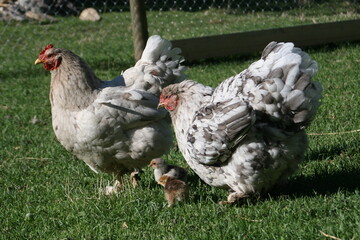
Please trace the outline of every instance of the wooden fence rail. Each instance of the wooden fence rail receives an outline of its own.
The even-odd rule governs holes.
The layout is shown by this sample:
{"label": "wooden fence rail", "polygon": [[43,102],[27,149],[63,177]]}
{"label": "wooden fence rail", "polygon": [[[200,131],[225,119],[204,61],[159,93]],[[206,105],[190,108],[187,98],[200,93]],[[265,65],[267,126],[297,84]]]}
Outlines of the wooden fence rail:
{"label": "wooden fence rail", "polygon": [[245,55],[260,51],[271,41],[287,41],[294,42],[297,47],[304,47],[320,45],[328,43],[333,43],[343,41],[351,41],[360,40],[360,19],[357,20],[353,20],[337,22],[318,24],[305,25],[256,31],[245,32],[221,35],[177,40],[172,41],[173,45],[182,49],[182,54],[187,61],[191,61],[208,58],[221,57],[235,55]]}

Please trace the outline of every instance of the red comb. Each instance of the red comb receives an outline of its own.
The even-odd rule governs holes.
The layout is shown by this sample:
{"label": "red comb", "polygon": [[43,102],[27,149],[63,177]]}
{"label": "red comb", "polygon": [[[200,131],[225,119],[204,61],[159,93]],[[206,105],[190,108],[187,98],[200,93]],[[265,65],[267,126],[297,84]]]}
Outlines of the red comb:
{"label": "red comb", "polygon": [[53,45],[52,44],[48,44],[40,53],[39,56],[44,54],[46,50],[51,49],[49,48],[53,48]]}

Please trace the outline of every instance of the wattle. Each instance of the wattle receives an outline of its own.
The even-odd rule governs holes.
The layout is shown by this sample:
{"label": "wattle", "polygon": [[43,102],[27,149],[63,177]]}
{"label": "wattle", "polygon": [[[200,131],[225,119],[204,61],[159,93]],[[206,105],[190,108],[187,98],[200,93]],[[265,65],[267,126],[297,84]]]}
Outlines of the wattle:
{"label": "wattle", "polygon": [[49,63],[44,63],[44,67],[45,69],[51,71],[49,70],[54,70],[55,69],[54,65],[48,64]]}
{"label": "wattle", "polygon": [[58,66],[59,68],[59,66],[61,62],[60,59],[56,60],[54,64],[46,63],[45,61],[44,66],[45,69],[50,71],[53,70],[55,70]]}

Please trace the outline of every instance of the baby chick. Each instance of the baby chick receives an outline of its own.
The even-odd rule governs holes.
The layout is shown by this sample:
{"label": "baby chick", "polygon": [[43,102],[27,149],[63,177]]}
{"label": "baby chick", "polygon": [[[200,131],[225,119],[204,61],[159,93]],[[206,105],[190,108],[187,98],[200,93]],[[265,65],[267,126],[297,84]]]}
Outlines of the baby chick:
{"label": "baby chick", "polygon": [[159,182],[160,177],[164,175],[173,177],[177,179],[184,180],[186,180],[187,175],[187,171],[184,168],[177,166],[167,164],[164,159],[160,158],[156,158],[151,161],[149,165],[151,167],[154,169],[154,173],[155,181],[158,182]]}
{"label": "baby chick", "polygon": [[175,178],[171,176],[164,175],[162,176],[161,176],[158,182],[160,185],[164,186],[165,195],[165,199],[166,199],[168,203],[168,207],[169,207],[173,206],[176,200],[178,201],[187,200],[189,195],[188,185],[183,181],[176,179]]}

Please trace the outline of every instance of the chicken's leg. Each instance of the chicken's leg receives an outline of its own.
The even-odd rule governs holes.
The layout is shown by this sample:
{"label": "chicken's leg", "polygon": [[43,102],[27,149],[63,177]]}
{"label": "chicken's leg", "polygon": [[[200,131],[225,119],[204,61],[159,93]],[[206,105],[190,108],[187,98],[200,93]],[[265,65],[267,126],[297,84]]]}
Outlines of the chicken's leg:
{"label": "chicken's leg", "polygon": [[234,192],[230,194],[229,195],[227,199],[227,201],[220,201],[219,204],[221,205],[232,204],[242,199],[248,198],[249,196],[249,195],[244,193],[238,192]]}
{"label": "chicken's leg", "polygon": [[117,176],[117,180],[115,182],[113,186],[106,186],[105,193],[105,194],[109,196],[109,195],[116,194],[124,188],[123,182],[122,178],[123,174],[118,174]]}
{"label": "chicken's leg", "polygon": [[165,197],[168,203],[167,207],[171,207],[173,206],[175,201],[175,197],[174,194],[166,193],[165,191]]}
{"label": "chicken's leg", "polygon": [[[122,172],[117,174],[117,179],[114,184],[113,186],[107,186],[105,190],[105,194],[108,195],[116,194],[120,191],[124,189],[123,176],[125,173]],[[135,187],[139,186],[139,185],[138,181],[140,180],[139,175],[142,171],[138,169],[134,169],[134,170],[130,175],[130,182],[132,183],[133,187]]]}
{"label": "chicken's leg", "polygon": [[139,182],[138,182],[140,179],[139,175],[141,172],[142,171],[138,169],[134,169],[134,170],[130,175],[130,180],[134,188],[139,186]]}

